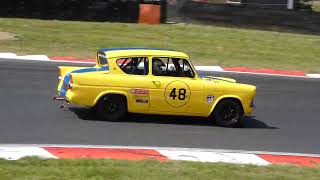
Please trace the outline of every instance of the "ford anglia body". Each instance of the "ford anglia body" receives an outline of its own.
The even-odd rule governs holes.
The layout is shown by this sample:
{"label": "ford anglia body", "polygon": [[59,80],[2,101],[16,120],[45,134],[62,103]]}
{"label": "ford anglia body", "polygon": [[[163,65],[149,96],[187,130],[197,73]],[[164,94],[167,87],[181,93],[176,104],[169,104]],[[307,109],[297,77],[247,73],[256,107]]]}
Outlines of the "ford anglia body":
{"label": "ford anglia body", "polygon": [[90,107],[94,107],[99,118],[106,120],[117,120],[124,117],[127,112],[135,113],[152,114],[194,116],[208,117],[221,126],[233,126],[239,123],[243,115],[250,115],[253,110],[253,100],[256,94],[256,87],[251,85],[241,84],[232,79],[217,77],[201,77],[197,74],[188,57],[185,53],[170,50],[139,48],[111,48],[99,50],[97,54],[97,61],[95,67],[85,67],[59,66],[59,84],[57,89],[59,97],[73,104]]}

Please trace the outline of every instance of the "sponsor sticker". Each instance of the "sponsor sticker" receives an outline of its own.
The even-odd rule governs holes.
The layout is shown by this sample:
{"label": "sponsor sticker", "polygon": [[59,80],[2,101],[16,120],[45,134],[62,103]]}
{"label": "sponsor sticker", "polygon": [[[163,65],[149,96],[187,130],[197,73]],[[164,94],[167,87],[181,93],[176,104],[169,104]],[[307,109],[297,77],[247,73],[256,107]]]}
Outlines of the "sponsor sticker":
{"label": "sponsor sticker", "polygon": [[131,91],[130,92],[134,95],[144,95],[142,96],[146,95],[149,95],[149,90],[147,89],[131,89]]}
{"label": "sponsor sticker", "polygon": [[146,99],[136,99],[136,103],[148,103],[148,100]]}
{"label": "sponsor sticker", "polygon": [[208,104],[211,104],[213,102],[214,98],[214,96],[210,95],[208,95],[206,99]]}

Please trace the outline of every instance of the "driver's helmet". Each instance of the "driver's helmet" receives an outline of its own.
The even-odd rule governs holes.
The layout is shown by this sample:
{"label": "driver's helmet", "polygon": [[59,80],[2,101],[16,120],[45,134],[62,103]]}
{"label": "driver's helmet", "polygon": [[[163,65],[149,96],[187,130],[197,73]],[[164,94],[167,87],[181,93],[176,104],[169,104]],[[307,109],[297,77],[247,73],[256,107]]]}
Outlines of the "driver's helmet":
{"label": "driver's helmet", "polygon": [[152,63],[153,69],[153,74],[156,75],[161,75],[162,73],[162,67],[165,67],[166,66],[161,59],[157,58],[154,58],[153,61],[153,65]]}

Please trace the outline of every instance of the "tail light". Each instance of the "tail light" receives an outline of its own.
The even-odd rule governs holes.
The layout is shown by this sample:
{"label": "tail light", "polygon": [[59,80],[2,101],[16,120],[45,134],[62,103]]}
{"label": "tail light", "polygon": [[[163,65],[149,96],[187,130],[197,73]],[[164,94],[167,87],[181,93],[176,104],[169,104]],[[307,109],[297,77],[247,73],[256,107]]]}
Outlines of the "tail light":
{"label": "tail light", "polygon": [[62,78],[61,73],[61,69],[58,69],[58,80],[59,82]]}
{"label": "tail light", "polygon": [[73,85],[73,81],[71,73],[70,76],[70,80],[67,86],[69,88],[67,89],[72,89]]}

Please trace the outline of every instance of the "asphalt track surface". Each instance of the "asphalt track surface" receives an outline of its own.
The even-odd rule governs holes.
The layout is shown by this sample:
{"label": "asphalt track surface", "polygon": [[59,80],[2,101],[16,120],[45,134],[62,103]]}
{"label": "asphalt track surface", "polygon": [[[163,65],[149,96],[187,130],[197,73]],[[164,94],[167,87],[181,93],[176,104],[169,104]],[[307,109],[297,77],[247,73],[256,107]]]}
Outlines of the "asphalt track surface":
{"label": "asphalt track surface", "polygon": [[58,63],[26,61],[0,60],[0,143],[39,144],[66,144],[117,145],[202,148],[260,151],[266,151],[320,154],[320,96],[320,79],[278,77],[257,75],[233,74],[228,73],[224,74],[214,73],[208,75],[222,75],[234,78],[240,82],[253,84],[257,86],[256,110],[253,117],[245,117],[241,128],[224,128],[215,126],[205,119],[192,117],[152,116],[132,115],[125,120],[118,122],[110,122],[98,121],[89,109],[73,106],[63,109],[58,108],[61,102],[52,101],[52,97],[55,93],[57,78],[57,69]]}

